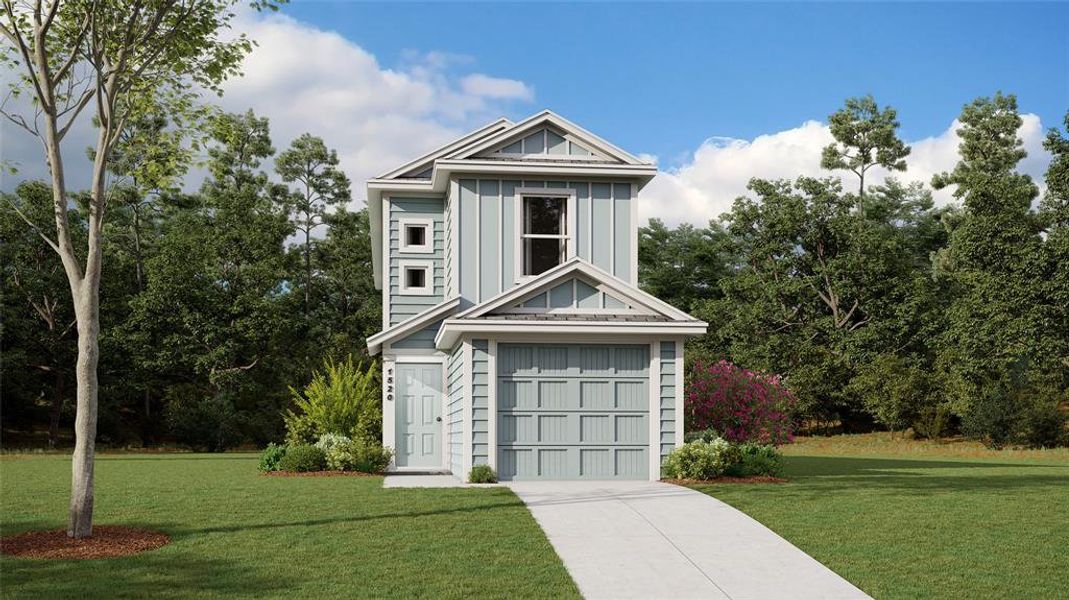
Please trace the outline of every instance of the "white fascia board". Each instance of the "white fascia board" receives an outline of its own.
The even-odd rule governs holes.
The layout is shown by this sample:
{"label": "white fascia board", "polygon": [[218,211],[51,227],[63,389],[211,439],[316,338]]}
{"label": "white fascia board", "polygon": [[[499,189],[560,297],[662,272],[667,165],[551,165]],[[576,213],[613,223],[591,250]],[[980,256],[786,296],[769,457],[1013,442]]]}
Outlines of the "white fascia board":
{"label": "white fascia board", "polygon": [[645,164],[638,165],[553,161],[523,161],[472,159],[438,159],[435,164],[435,169],[432,179],[437,189],[440,179],[448,179],[449,174],[470,173],[492,175],[537,175],[543,178],[550,176],[558,176],[564,178],[575,178],[620,177],[633,178],[645,183],[657,175],[657,166]]}
{"label": "white fascia board", "polygon": [[375,356],[381,350],[382,346],[396,339],[410,334],[444,317],[457,308],[461,297],[457,296],[424,311],[399,324],[367,338],[368,353]]}
{"label": "white fascia board", "polygon": [[533,115],[498,133],[446,156],[447,159],[462,158],[467,158],[503,142],[546,124],[551,124],[576,138],[579,141],[609,156],[629,165],[648,165],[648,164],[604,139],[547,109]]}
{"label": "white fascia board", "polygon": [[476,143],[485,137],[511,127],[512,123],[506,118],[502,117],[496,120],[435,149],[380,176],[376,179],[393,179],[425,163],[431,162],[437,158],[450,153],[461,151],[465,148]]}
{"label": "white fascia board", "polygon": [[558,279],[563,279],[576,270],[577,266],[581,259],[577,257],[573,257],[557,266],[525,281],[488,299],[481,303],[471,307],[457,315],[457,318],[466,318],[481,315],[503,306],[541,287],[556,283]]}
{"label": "white fascia board", "polygon": [[679,322],[587,322],[569,321],[563,322],[463,319],[446,319],[435,338],[436,349],[445,350],[453,346],[462,335],[499,334],[549,334],[572,335],[580,334],[593,335],[644,336],[655,335],[684,336],[698,336],[706,334],[708,323],[701,321]]}

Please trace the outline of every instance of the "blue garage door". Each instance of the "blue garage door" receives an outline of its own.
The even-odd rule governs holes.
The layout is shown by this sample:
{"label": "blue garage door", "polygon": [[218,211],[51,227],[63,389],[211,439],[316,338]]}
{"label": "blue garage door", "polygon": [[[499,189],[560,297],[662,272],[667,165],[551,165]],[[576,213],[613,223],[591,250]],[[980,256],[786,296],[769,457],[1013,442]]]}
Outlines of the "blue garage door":
{"label": "blue garage door", "polygon": [[498,349],[497,417],[498,421],[498,471],[501,479],[647,479],[649,472],[649,347],[644,345],[559,345],[499,344]]}

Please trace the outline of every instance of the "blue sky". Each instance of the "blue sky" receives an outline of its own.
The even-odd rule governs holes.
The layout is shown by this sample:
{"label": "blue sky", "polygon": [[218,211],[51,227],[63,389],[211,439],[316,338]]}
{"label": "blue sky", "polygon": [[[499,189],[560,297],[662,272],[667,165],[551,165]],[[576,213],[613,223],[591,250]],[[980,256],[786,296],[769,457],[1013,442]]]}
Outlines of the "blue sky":
{"label": "blue sky", "polygon": [[520,117],[547,106],[631,150],[657,155],[665,166],[676,164],[712,135],[747,139],[797,126],[808,119],[824,120],[847,96],[873,93],[880,102],[897,107],[907,141],[940,134],[969,99],[1001,90],[1017,93],[1022,111],[1037,114],[1045,127],[1059,124],[1069,105],[1069,4],[865,3],[839,4],[729,4],[725,3],[651,4],[590,3],[476,4],[339,3],[297,0],[282,10],[300,21],[338,32],[375,55],[384,67],[404,68],[412,54],[441,53],[457,56],[455,68],[523,81],[534,90],[534,101],[503,107],[509,117]]}

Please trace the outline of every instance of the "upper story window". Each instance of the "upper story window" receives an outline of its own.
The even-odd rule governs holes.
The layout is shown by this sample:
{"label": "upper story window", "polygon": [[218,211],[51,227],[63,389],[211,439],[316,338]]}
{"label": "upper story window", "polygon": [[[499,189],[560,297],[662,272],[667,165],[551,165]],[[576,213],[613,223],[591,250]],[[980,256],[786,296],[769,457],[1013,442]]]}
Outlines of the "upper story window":
{"label": "upper story window", "polygon": [[522,199],[522,220],[521,237],[522,259],[522,276],[533,276],[538,275],[564,262],[567,258],[569,238],[568,224],[568,196],[558,196],[524,195]]}
{"label": "upper story window", "polygon": [[433,253],[433,221],[429,219],[415,219],[407,218],[399,220],[400,238],[400,252],[411,253]]}

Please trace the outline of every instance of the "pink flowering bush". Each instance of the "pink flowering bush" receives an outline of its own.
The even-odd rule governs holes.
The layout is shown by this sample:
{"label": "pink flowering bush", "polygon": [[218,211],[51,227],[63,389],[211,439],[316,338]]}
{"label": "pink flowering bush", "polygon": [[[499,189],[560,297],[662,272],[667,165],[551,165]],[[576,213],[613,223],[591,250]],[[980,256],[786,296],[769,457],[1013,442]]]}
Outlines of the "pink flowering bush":
{"label": "pink flowering bush", "polygon": [[730,442],[748,442],[777,445],[792,442],[792,412],[798,400],[783,383],[780,377],[747,370],[724,360],[712,364],[696,363],[692,368],[685,392],[685,427],[688,432],[711,429]]}

